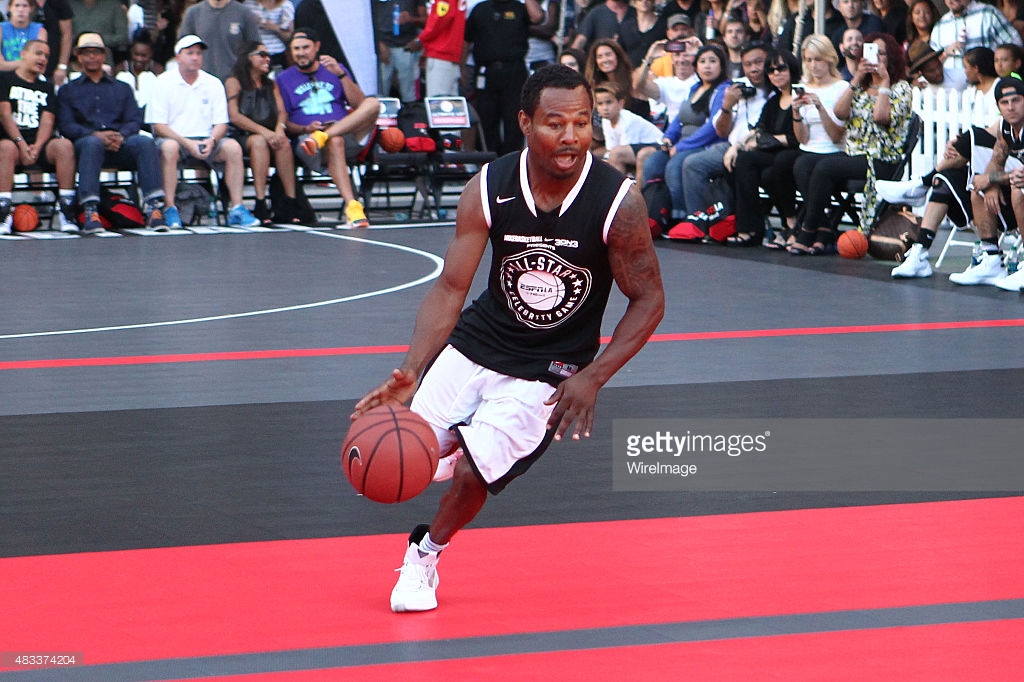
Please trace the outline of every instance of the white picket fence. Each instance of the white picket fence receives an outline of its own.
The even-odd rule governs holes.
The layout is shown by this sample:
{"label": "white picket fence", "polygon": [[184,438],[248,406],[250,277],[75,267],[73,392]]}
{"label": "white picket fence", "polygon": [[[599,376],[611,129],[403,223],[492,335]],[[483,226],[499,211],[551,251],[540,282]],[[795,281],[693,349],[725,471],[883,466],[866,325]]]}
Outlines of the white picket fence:
{"label": "white picket fence", "polygon": [[912,157],[907,177],[920,177],[933,169],[937,160],[942,157],[947,143],[972,124],[979,125],[980,121],[974,121],[974,88],[963,91],[952,89],[933,89],[923,90],[915,88],[913,95],[913,109],[921,118],[924,124],[922,137]]}

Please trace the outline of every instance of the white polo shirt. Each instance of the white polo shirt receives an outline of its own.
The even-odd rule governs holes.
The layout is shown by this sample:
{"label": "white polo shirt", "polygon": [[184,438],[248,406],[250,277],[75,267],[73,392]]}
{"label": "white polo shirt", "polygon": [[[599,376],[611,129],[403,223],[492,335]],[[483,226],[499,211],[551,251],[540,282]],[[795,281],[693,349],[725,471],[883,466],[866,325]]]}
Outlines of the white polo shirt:
{"label": "white polo shirt", "polygon": [[213,126],[222,123],[227,124],[229,119],[225,89],[220,80],[205,71],[200,71],[194,83],[188,84],[182,77],[177,69],[170,68],[158,77],[145,113],[145,122],[151,124],[166,124],[179,135],[190,138],[204,138],[210,136]]}

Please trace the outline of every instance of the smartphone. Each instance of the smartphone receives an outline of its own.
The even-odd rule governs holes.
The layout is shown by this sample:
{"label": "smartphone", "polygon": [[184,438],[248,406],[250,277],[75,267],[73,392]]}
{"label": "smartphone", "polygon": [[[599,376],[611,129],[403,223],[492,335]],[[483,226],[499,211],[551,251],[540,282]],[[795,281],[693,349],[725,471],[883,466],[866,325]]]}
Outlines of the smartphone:
{"label": "smartphone", "polygon": [[793,96],[797,98],[803,97],[805,93],[805,89],[803,85],[795,84],[791,88]]}
{"label": "smartphone", "polygon": [[878,65],[878,46],[875,42],[864,43],[863,50],[863,59],[868,63],[874,65]]}

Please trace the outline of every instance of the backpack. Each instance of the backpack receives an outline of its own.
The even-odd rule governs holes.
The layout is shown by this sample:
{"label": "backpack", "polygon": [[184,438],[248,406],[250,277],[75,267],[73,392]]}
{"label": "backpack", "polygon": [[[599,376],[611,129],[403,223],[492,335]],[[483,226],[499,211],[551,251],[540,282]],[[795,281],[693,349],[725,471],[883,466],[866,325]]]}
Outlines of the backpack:
{"label": "backpack", "polygon": [[670,229],[667,235],[669,239],[691,242],[701,242],[707,240],[712,240],[724,243],[728,237],[736,234],[735,223],[735,217],[727,213],[726,208],[723,202],[718,202],[702,211],[692,213]]}
{"label": "backpack", "polygon": [[116,230],[142,228],[146,226],[146,218],[139,206],[125,196],[111,191],[105,187],[102,187],[98,207],[101,223],[108,223],[110,227]]}
{"label": "backpack", "polygon": [[[317,214],[303,188],[302,183],[297,180],[295,188],[296,196],[292,204],[294,215],[302,225],[314,227],[318,225],[318,219]],[[285,206],[288,201],[279,175],[276,171],[270,178],[268,188],[268,194],[274,211],[277,215],[281,206]]]}
{"label": "backpack", "polygon": [[426,108],[424,102],[407,102],[402,105],[398,115],[398,126],[405,136],[406,140],[406,148],[411,152],[434,152],[437,148],[436,142],[430,131]]}
{"label": "backpack", "polygon": [[213,201],[213,196],[206,188],[199,184],[189,183],[178,183],[175,194],[175,205],[177,209],[183,226],[199,225],[206,215],[211,201]]}
{"label": "backpack", "polygon": [[642,195],[647,208],[652,238],[658,239],[669,231],[671,218],[671,195],[663,179],[657,178],[646,182],[642,190]]}

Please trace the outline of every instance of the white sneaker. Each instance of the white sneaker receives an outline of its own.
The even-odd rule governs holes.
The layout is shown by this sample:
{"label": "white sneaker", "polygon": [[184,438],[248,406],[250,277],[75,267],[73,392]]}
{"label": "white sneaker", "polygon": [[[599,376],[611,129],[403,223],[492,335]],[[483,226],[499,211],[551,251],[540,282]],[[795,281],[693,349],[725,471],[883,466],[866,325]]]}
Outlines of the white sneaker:
{"label": "white sneaker", "polygon": [[1003,265],[1001,253],[986,253],[978,264],[970,266],[963,272],[950,275],[950,281],[960,285],[995,285],[1001,280],[1006,278],[1006,271]]}
{"label": "white sneaker", "polygon": [[57,227],[61,232],[68,233],[79,233],[79,227],[72,213],[71,205],[58,202],[54,211],[54,217]]}
{"label": "white sneaker", "polygon": [[929,189],[918,180],[900,181],[886,181],[878,180],[876,184],[876,190],[880,198],[891,204],[909,205],[913,207],[925,205]]}
{"label": "white sneaker", "polygon": [[933,274],[933,270],[928,260],[929,254],[920,243],[915,243],[905,255],[902,263],[892,269],[891,274],[892,278],[920,278],[929,277]]}
{"label": "white sneaker", "polygon": [[1021,291],[1022,287],[1024,287],[1024,270],[1020,269],[995,282],[995,286],[1008,291]]}
{"label": "white sneaker", "polygon": [[437,469],[433,477],[433,482],[441,482],[449,480],[453,477],[456,464],[464,455],[464,450],[460,447],[454,451],[451,455],[441,458],[439,461]]}
{"label": "white sneaker", "polygon": [[391,594],[390,603],[392,611],[396,613],[426,611],[437,608],[436,591],[439,581],[436,565],[439,556],[435,553],[423,552],[417,543],[410,542],[401,569],[395,569],[401,573]]}

